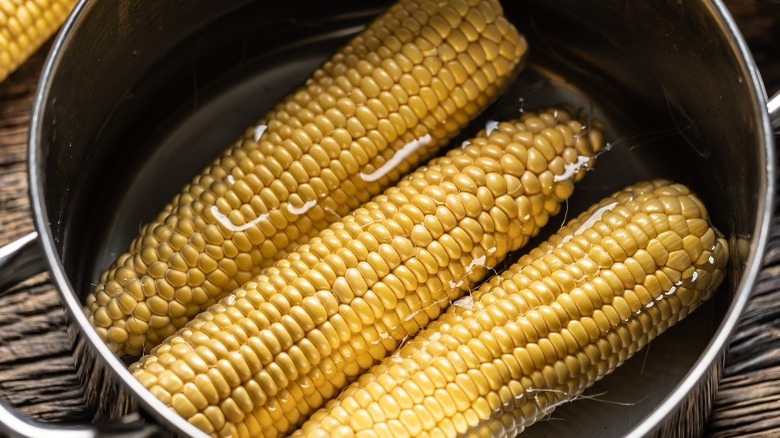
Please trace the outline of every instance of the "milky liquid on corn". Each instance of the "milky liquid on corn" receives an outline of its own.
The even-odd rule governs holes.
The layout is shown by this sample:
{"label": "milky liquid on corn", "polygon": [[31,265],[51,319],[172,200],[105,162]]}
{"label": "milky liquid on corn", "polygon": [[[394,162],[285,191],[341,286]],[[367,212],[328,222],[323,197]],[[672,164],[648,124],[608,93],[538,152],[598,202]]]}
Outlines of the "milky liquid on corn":
{"label": "milky liquid on corn", "polygon": [[391,159],[377,169],[368,173],[361,172],[360,175],[361,179],[367,182],[373,182],[379,180],[397,167],[407,159],[411,155],[416,152],[421,148],[428,145],[432,140],[431,134],[427,134],[408,143],[396,152]]}
{"label": "milky liquid on corn", "polygon": [[616,201],[599,208],[584,222],[571,234],[564,237],[561,241],[561,243],[557,246],[561,246],[569,241],[574,237],[581,235],[585,231],[590,228],[596,223],[601,220],[604,214],[611,211],[618,205],[618,201]]}
{"label": "milky liquid on corn", "polygon": [[[397,168],[405,163],[409,157],[416,153],[422,148],[430,144],[433,139],[430,133],[409,142],[396,151],[391,158],[377,168],[371,163],[365,165],[365,172],[360,172],[359,176],[363,181],[370,182],[378,181]],[[226,229],[235,232],[245,231],[269,220],[271,212],[266,212],[243,224],[236,224],[215,205],[211,205],[210,211],[217,223]],[[297,207],[288,201],[285,206],[273,210],[284,211],[295,216],[303,216],[318,204],[319,199],[304,200],[303,206]],[[259,124],[253,130],[253,139],[257,142],[267,129],[267,125]],[[226,175],[225,180],[229,189],[236,181],[232,175]],[[325,198],[328,194],[321,194],[320,199]],[[383,159],[381,155],[376,158]]]}

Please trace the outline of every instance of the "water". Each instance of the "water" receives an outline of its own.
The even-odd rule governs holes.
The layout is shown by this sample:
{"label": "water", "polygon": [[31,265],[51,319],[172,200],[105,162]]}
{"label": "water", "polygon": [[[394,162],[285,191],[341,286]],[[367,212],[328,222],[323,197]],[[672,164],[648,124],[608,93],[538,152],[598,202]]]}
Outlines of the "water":
{"label": "water", "polygon": [[[90,218],[93,244],[86,242],[81,261],[92,280],[123,251],[142,223],[149,221],[173,195],[248,126],[254,126],[253,137],[262,136],[266,126],[255,124],[258,118],[355,33],[374,11],[299,23],[270,23],[262,35],[237,35],[232,43],[243,46],[242,59],[223,71],[218,69],[226,56],[209,41],[221,38],[220,29],[249,25],[252,17],[236,13],[182,43],[183,49],[160,61],[159,71],[170,75],[166,80],[172,84],[192,79],[191,92],[167,96],[146,91],[144,79],[139,82],[132,105],[157,105],[156,118],[106,122],[116,132],[127,132],[127,147],[138,147],[132,159],[114,163],[85,163],[85,168],[106,166],[93,181],[86,177],[83,184],[101,184],[109,188],[96,199],[82,200],[83,205],[102,205]],[[519,6],[507,4],[507,11],[531,42],[531,59],[508,91],[450,144],[457,148],[480,129],[495,129],[495,121],[511,119],[536,108],[564,104],[587,122],[596,121],[604,126],[605,139],[613,146],[600,156],[565,208],[571,218],[593,203],[628,184],[648,178],[665,177],[687,184],[701,195],[717,226],[726,230],[727,206],[720,201],[723,189],[706,147],[701,146],[701,134],[684,109],[649,75],[638,57],[620,57],[622,64],[609,63],[609,49],[620,55],[621,47],[586,29],[571,29],[559,18],[519,11]],[[565,419],[530,428],[525,434],[547,436],[577,432],[577,436],[621,435],[647,414],[674,388],[706,345],[725,308],[726,296],[714,300],[652,344],[652,350],[627,364],[587,393],[606,393],[603,398],[624,403],[618,406],[585,398],[556,410],[553,417]],[[263,214],[246,224],[233,224],[224,213],[211,211],[225,227],[238,231],[266,218]],[[423,136],[400,150],[387,166],[401,160],[429,141]],[[556,230],[565,218],[559,214],[531,244],[530,248]],[[303,206],[284,205],[289,214],[305,214],[318,200],[304,200]],[[390,170],[391,166],[360,175],[367,181],[374,181]],[[595,50],[585,52],[571,45],[573,41]],[[96,142],[116,140],[106,137]]]}
{"label": "water", "polygon": [[593,212],[591,216],[586,219],[573,233],[564,237],[559,245],[559,246],[564,244],[569,241],[574,237],[580,235],[588,229],[592,227],[596,222],[600,221],[603,215],[611,211],[619,203],[616,201],[599,208]]}

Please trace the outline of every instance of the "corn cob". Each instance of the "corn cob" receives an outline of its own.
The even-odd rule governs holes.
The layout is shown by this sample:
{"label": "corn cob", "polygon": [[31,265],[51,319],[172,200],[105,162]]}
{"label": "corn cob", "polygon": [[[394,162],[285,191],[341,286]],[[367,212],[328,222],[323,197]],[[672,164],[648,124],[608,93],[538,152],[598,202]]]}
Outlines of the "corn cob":
{"label": "corn cob", "polygon": [[2,81],[43,44],[62,24],[78,0],[0,0],[0,81]]}
{"label": "corn cob", "polygon": [[406,345],[374,367],[316,414],[294,436],[384,437],[391,436],[514,436],[559,405],[576,397],[710,297],[723,278],[728,257],[727,244],[709,224],[704,206],[686,187],[661,180],[634,185],[601,201],[503,273],[482,285],[466,302],[457,303]]}
{"label": "corn cob", "polygon": [[344,215],[377,194],[447,142],[506,86],[527,49],[525,41],[504,17],[498,1],[453,1],[443,2],[403,0],[388,10],[314,74],[304,87],[290,95],[228,151],[185,188],[117,261],[101,275],[99,284],[87,298],[87,314],[98,332],[117,355],[137,355],[154,347],[202,311]]}
{"label": "corn cob", "polygon": [[563,110],[527,114],[514,123],[503,123],[431,162],[327,230],[201,315],[130,368],[138,380],[180,415],[207,432],[218,435],[273,436],[285,434],[366,369],[439,314],[479,280],[486,271],[509,252],[525,244],[555,214],[585,171],[582,167],[600,146],[600,131],[586,131]]}

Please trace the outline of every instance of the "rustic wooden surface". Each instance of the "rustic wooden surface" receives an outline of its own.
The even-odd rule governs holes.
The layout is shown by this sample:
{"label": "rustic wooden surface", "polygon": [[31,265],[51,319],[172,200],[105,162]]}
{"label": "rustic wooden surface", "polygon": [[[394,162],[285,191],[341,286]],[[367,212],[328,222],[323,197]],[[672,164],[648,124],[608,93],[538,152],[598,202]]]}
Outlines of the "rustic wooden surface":
{"label": "rustic wooden surface", "polygon": [[[0,395],[25,414],[46,421],[76,421],[90,418],[90,412],[85,406],[82,392],[78,384],[64,328],[63,312],[56,292],[45,275],[28,281],[0,299]],[[757,289],[729,351],[725,372],[706,434],[715,437],[749,436],[772,437],[780,436],[780,219],[775,219],[769,250]],[[33,230],[27,196],[26,153],[27,128],[34,90],[48,46],[43,48],[0,86],[0,246]],[[727,3],[749,43],[770,93],[780,89],[780,4],[761,0],[728,0]]]}

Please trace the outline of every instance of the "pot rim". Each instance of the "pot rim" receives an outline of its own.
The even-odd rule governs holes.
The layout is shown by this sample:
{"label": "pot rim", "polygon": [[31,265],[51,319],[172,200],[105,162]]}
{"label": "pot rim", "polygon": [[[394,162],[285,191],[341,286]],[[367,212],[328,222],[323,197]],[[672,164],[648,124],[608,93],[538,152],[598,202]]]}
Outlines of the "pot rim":
{"label": "pot rim", "polygon": [[760,146],[764,151],[760,157],[762,169],[760,192],[764,195],[758,197],[758,216],[752,235],[749,254],[745,266],[745,270],[733,296],[731,303],[724,317],[703,353],[690,369],[683,379],[652,413],[644,418],[627,437],[639,437],[651,435],[695,390],[698,385],[724,353],[751,296],[761,268],[767,244],[773,214],[776,170],[773,129],[769,113],[767,94],[759,70],[750,50],[735,21],[722,0],[711,0],[702,2],[719,27],[722,35],[729,44],[732,56],[735,56],[745,76],[749,78],[748,85],[752,100],[753,116],[755,120],[759,120],[762,133]]}
{"label": "pot rim", "polygon": [[[762,169],[758,209],[759,213],[754,227],[746,267],[726,314],[703,353],[683,379],[652,413],[640,421],[628,436],[637,437],[648,435],[664,424],[665,419],[689,397],[696,386],[720,357],[731,337],[751,295],[760,270],[767,243],[773,208],[775,169],[774,141],[764,86],[759,71],[746,43],[722,0],[704,0],[703,4],[720,29],[721,36],[729,43],[730,55],[735,57],[746,79],[753,110],[752,116],[758,123],[761,133],[759,148],[764,152],[759,156]],[[146,411],[168,428],[189,436],[207,436],[204,432],[182,418],[146,390],[101,340],[82,310],[82,305],[66,274],[55,244],[44,199],[44,157],[39,147],[44,136],[42,123],[46,112],[53,79],[56,75],[65,49],[79,28],[94,2],[93,0],[79,0],[58,34],[45,63],[34,97],[28,142],[28,168],[31,206],[35,224],[49,271],[69,316],[69,324],[77,324],[79,336],[87,338],[93,351],[98,353],[101,364],[111,369]]]}
{"label": "pot rim", "polygon": [[56,286],[69,317],[68,326],[76,325],[78,336],[87,339],[92,352],[97,352],[102,365],[108,367],[130,391],[145,409],[168,428],[191,437],[209,437],[204,432],[178,415],[155,397],[133,377],[124,363],[111,352],[91,325],[83,311],[83,306],[66,274],[51,231],[48,213],[44,200],[44,162],[45,158],[39,149],[43,135],[42,123],[47,107],[46,103],[50,95],[52,79],[56,74],[65,49],[95,2],[91,0],[79,0],[57,35],[48,55],[34,96],[28,142],[28,168],[31,206],[43,253],[49,268],[49,273]]}

